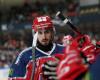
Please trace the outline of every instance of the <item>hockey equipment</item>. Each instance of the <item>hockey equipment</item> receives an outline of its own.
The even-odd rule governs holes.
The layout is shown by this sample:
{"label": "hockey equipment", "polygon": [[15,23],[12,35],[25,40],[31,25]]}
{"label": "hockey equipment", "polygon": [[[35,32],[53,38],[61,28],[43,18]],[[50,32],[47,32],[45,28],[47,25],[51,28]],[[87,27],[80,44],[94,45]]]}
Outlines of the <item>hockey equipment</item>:
{"label": "hockey equipment", "polygon": [[57,78],[56,72],[56,68],[58,64],[58,61],[49,61],[45,63],[42,68],[44,77],[48,78],[46,79],[49,80],[56,80]]}
{"label": "hockey equipment", "polygon": [[37,66],[35,70],[35,74],[34,77],[35,75],[34,80],[39,80],[40,76],[41,76],[43,80],[56,80],[57,79],[56,72],[56,68],[59,63],[59,61],[64,59],[64,54],[56,54],[56,55],[49,57],[44,57],[37,60],[38,65]]}
{"label": "hockey equipment", "polygon": [[87,35],[81,35],[76,37],[72,40],[72,44],[70,44],[74,47],[81,48],[86,45],[91,44],[91,41],[89,36]]}
{"label": "hockey equipment", "polygon": [[36,47],[37,43],[37,40],[38,32],[34,33],[32,34],[34,34],[33,37],[32,50],[33,64],[32,62],[33,66],[32,64],[32,69],[31,80],[33,80],[34,76],[34,73],[36,65],[35,52]]}
{"label": "hockey equipment", "polygon": [[80,50],[80,54],[82,58],[83,57],[86,63],[93,63],[95,60],[96,56],[95,52],[96,48],[95,50],[95,45],[93,45],[89,36],[87,35],[80,35],[82,36],[78,36],[74,39],[73,40],[71,44],[71,47],[73,50],[76,46],[76,49]]}
{"label": "hockey equipment", "polygon": [[69,18],[65,18],[59,10],[56,15],[56,16],[60,18],[64,23],[69,25],[71,29],[79,35],[81,35],[81,32],[71,23],[72,22],[67,19]]}
{"label": "hockey equipment", "polygon": [[34,29],[35,33],[38,29],[46,29],[53,28],[53,24],[51,18],[48,16],[39,16],[41,17],[36,17],[33,22],[32,29]]}
{"label": "hockey equipment", "polygon": [[89,64],[93,63],[96,59],[96,49],[94,45],[93,44],[89,44],[81,48],[81,51],[86,58],[86,62],[91,63]]}
{"label": "hockey equipment", "polygon": [[57,76],[58,80],[74,80],[79,76],[87,71],[88,67],[88,65],[84,64],[83,60],[80,56],[79,54],[80,54],[78,50],[74,49],[72,50],[69,48],[67,48],[67,51],[65,59],[60,62],[57,68]]}

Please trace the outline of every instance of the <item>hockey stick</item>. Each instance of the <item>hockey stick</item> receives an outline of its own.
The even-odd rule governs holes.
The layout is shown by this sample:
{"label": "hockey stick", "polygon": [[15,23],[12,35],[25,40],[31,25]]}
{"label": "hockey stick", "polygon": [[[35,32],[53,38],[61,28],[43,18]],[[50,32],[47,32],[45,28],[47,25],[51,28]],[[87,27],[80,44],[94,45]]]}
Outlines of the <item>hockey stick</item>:
{"label": "hockey stick", "polygon": [[[69,25],[69,26],[78,36],[82,36],[83,35],[76,27],[76,26],[71,23],[72,22],[67,19],[69,18],[65,18],[63,14],[59,11],[58,11],[56,15],[56,17],[60,18],[64,23]],[[81,53],[81,57],[83,57],[86,61],[86,55],[85,57],[83,53]],[[82,41],[84,39],[85,42],[85,39],[86,38],[82,38]]]}
{"label": "hockey stick", "polygon": [[59,11],[58,11],[56,15],[56,17],[60,18],[64,23],[69,25],[70,27],[76,34],[81,35],[82,35],[80,31],[71,23],[72,22],[67,19],[69,18],[65,18],[63,14]]}
{"label": "hockey stick", "polygon": [[32,29],[32,33],[34,36],[33,37],[32,50],[32,57],[33,61],[32,66],[32,72],[30,80],[34,80],[34,76],[36,64],[35,53],[36,46],[37,42],[37,38],[38,32],[35,33]]}

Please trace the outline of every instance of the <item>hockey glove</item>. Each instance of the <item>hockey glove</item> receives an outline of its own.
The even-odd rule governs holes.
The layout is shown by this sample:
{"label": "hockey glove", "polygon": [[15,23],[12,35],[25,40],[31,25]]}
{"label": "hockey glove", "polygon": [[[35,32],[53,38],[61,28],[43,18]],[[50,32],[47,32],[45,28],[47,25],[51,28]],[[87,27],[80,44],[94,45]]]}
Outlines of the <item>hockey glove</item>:
{"label": "hockey glove", "polygon": [[57,68],[57,76],[58,80],[74,80],[79,76],[87,71],[88,65],[85,65],[82,58],[80,57],[79,52],[76,51],[78,50],[70,50],[69,53],[66,54],[66,58],[60,62]]}
{"label": "hockey glove", "polygon": [[48,80],[57,80],[56,70],[58,63],[57,61],[49,61],[45,63],[42,68],[44,77]]}

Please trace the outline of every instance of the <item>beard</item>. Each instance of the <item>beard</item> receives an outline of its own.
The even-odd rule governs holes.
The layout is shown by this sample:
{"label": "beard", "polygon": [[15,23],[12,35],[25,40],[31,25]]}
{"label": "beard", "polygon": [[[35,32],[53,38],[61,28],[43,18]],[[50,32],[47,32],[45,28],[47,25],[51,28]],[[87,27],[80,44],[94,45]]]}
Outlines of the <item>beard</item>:
{"label": "beard", "polygon": [[52,49],[53,45],[52,41],[46,42],[45,41],[42,45],[38,40],[37,42],[37,47],[43,51],[46,52],[50,51]]}

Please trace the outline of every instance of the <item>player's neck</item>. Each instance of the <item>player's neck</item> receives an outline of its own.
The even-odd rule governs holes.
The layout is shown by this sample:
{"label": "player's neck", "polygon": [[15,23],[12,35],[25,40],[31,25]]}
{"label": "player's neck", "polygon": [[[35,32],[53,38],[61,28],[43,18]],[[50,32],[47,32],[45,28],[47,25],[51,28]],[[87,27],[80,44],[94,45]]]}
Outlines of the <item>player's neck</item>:
{"label": "player's neck", "polygon": [[47,52],[51,50],[53,46],[53,45],[54,44],[50,43],[47,45],[46,46],[42,45],[40,45],[42,44],[38,42],[37,47],[41,50],[45,52]]}

